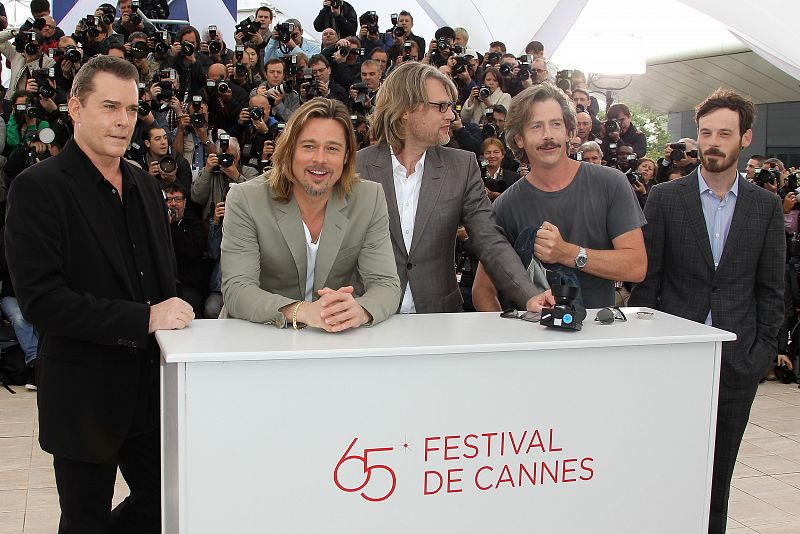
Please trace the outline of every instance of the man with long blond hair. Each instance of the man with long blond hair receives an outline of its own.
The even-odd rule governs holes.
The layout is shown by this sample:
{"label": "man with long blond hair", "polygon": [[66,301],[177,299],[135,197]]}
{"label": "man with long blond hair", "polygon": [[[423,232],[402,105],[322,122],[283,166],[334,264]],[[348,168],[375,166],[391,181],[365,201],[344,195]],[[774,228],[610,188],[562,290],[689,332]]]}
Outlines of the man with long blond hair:
{"label": "man with long blond hair", "polygon": [[[278,142],[273,158],[274,168],[265,176],[232,186],[227,196],[221,250],[222,289],[227,316],[297,329],[306,325],[334,332],[382,321],[395,312],[400,298],[399,280],[393,266],[386,201],[380,185],[360,181],[355,171],[356,142],[348,110],[341,102],[316,97],[294,112]],[[366,288],[362,296],[355,297],[349,283],[356,271]]]}
{"label": "man with long blond hair", "polygon": [[462,299],[454,270],[455,238],[460,224],[466,227],[470,251],[480,258],[493,278],[519,309],[538,311],[551,296],[547,293],[538,294],[514,251],[497,226],[491,204],[486,194],[474,154],[440,146],[448,142],[456,90],[452,82],[435,68],[415,62],[401,64],[388,76],[378,95],[371,121],[373,134],[379,144],[360,150],[357,163],[359,173],[365,179],[381,183],[387,198],[394,256],[403,294],[399,312],[404,313],[458,312],[462,310]]}

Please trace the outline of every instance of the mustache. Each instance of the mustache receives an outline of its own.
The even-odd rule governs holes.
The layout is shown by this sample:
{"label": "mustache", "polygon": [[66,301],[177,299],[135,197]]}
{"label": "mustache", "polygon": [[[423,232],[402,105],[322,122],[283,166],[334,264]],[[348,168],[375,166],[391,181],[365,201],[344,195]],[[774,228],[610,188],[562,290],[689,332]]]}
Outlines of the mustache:
{"label": "mustache", "polygon": [[539,146],[538,148],[542,149],[559,148],[563,145],[560,144],[555,142],[546,142]]}
{"label": "mustache", "polygon": [[704,154],[702,155],[709,156],[715,156],[726,157],[726,154],[725,154],[718,149],[714,148],[711,148],[702,153]]}

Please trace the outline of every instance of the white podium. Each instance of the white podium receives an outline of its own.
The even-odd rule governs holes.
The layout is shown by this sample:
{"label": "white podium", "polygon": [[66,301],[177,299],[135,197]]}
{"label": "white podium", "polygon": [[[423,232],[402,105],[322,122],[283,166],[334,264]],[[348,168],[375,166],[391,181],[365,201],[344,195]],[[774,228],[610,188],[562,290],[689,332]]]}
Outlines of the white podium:
{"label": "white podium", "polygon": [[297,332],[236,320],[197,320],[186,330],[157,332],[162,354],[162,463],[164,532],[171,534],[238,533],[490,533],[505,532],[598,533],[707,533],[721,342],[736,339],[733,334],[657,312],[652,320],[638,319],[634,309],[625,309],[629,321],[600,326],[591,310],[581,332],[556,330],[490,313],[394,316],[379,326],[331,335],[308,328]]}

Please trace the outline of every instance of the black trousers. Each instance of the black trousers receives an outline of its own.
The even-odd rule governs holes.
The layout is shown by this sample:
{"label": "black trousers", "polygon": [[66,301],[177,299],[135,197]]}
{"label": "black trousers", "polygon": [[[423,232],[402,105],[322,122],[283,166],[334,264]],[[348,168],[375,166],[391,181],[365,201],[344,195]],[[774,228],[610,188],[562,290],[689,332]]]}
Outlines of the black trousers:
{"label": "black trousers", "polygon": [[751,407],[757,391],[758,385],[757,380],[750,387],[740,388],[730,388],[720,384],[718,407],[711,496],[709,528],[709,534],[723,534],[726,530],[727,512],[731,481],[738,452],[749,417]]}
{"label": "black trousers", "polygon": [[[87,463],[56,456],[54,460],[55,477],[60,500],[61,516],[58,534],[159,534],[161,530],[160,507],[161,503],[160,486],[160,431],[155,430],[127,439],[123,444],[116,458],[104,463]],[[118,466],[130,490],[130,495],[112,511],[111,507],[117,468]]]}

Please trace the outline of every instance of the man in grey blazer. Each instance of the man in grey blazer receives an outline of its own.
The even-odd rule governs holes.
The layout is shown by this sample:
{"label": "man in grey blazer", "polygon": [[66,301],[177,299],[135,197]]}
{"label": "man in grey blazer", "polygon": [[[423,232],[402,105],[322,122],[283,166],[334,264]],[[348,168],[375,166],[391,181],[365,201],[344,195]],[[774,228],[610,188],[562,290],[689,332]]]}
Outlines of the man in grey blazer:
{"label": "man in grey blazer", "polygon": [[[222,289],[226,316],[297,329],[306,325],[334,332],[382,321],[396,311],[400,296],[400,286],[393,262],[385,197],[378,184],[360,181],[355,172],[356,143],[348,110],[341,102],[317,97],[295,110],[279,141],[273,158],[275,165],[268,175],[232,186],[227,196],[221,248]],[[364,294],[355,298],[349,282],[356,270],[365,286]]]}
{"label": "man in grey blazer", "polygon": [[630,305],[647,306],[733,332],[737,335],[736,341],[723,343],[712,485],[709,533],[725,533],[729,488],[736,458],[759,382],[777,354],[777,333],[782,321],[785,247],[780,197],[741,178],[735,166],[742,148],[750,145],[755,108],[751,101],[731,91],[717,90],[696,108],[701,166],[686,177],[653,187],[645,207],[646,224],[644,231],[648,260],[648,270],[645,281],[633,289]]}
{"label": "man in grey blazer", "polygon": [[453,107],[457,92],[452,82],[435,68],[415,62],[407,62],[391,72],[379,93],[371,120],[373,134],[379,143],[358,152],[357,169],[362,178],[380,183],[386,195],[392,244],[402,291],[400,313],[461,312],[462,299],[457,283],[454,265],[456,232],[461,223],[466,227],[471,249],[482,262],[503,293],[511,298],[518,308],[537,311],[551,298],[550,293],[537,295],[533,285],[514,251],[497,226],[491,204],[485,192],[474,154],[441,146],[449,141],[449,125],[454,118]]}

